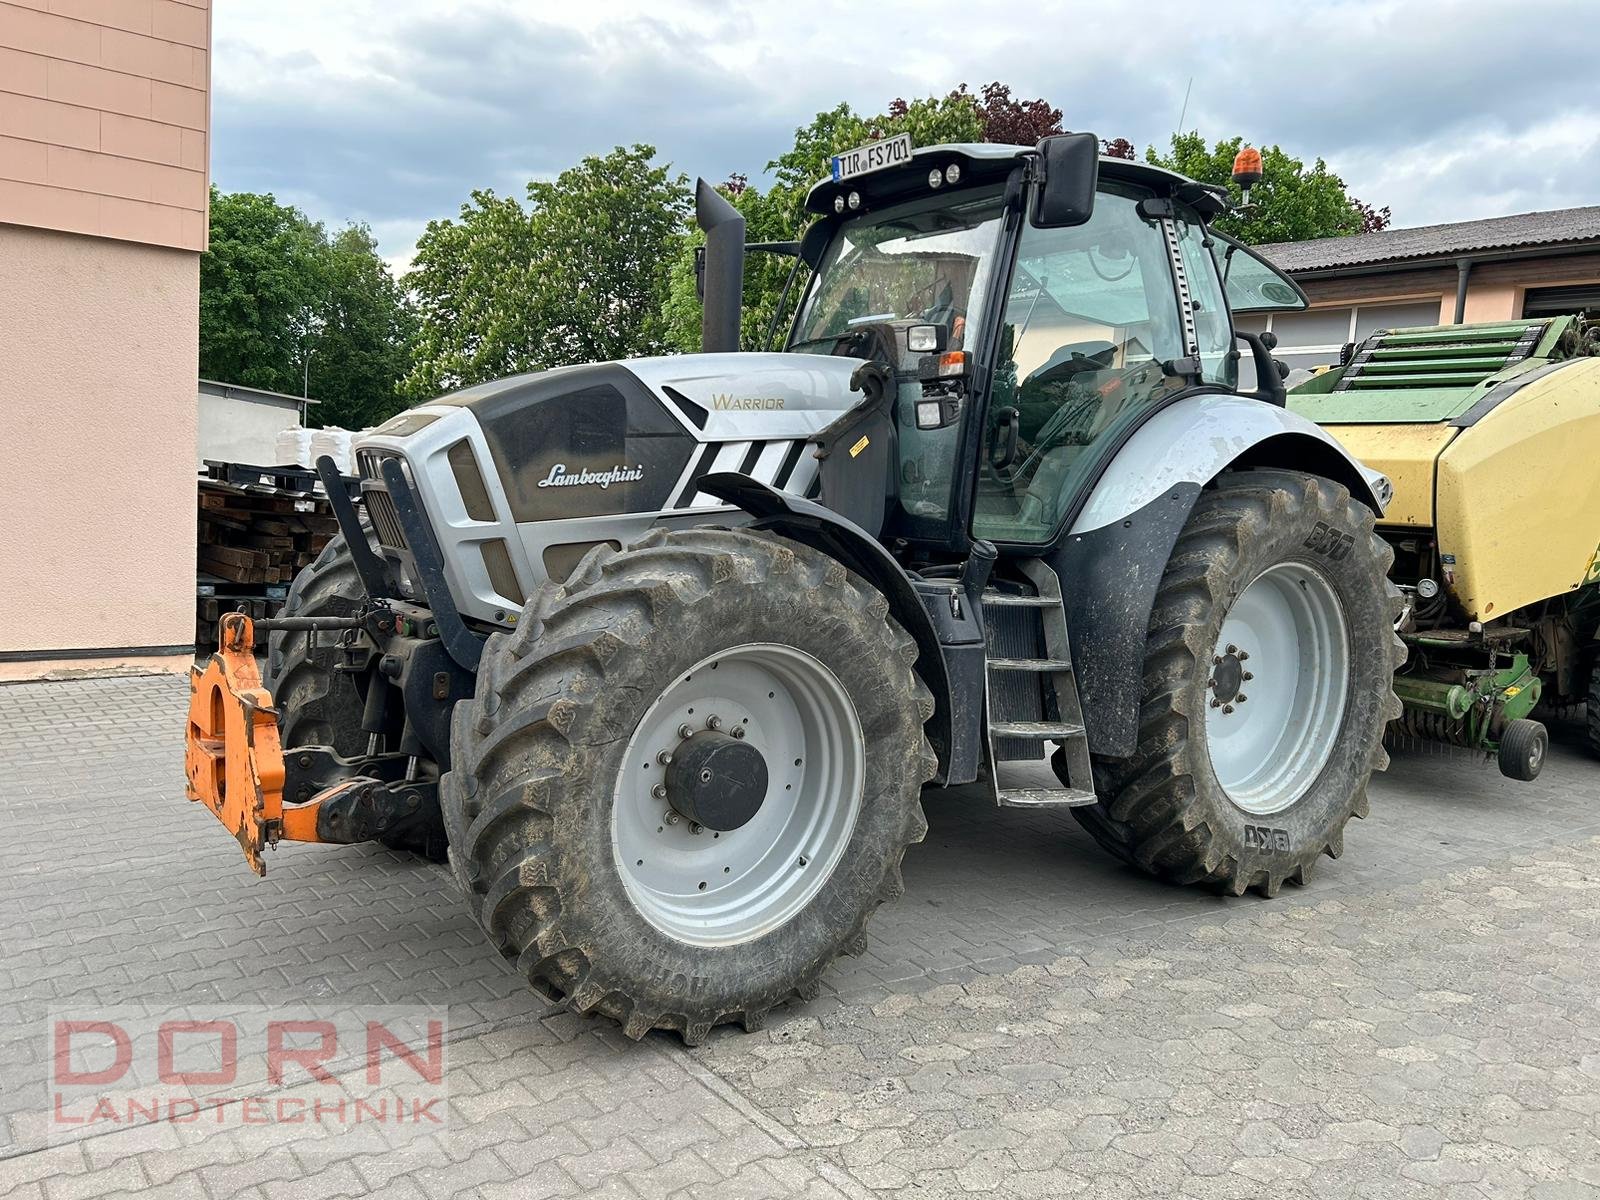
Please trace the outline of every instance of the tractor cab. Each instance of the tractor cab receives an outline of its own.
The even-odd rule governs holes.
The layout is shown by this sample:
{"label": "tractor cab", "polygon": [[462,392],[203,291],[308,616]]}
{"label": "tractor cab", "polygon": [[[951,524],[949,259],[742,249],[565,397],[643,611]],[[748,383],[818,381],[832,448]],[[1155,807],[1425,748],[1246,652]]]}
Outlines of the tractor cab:
{"label": "tractor cab", "polygon": [[[882,533],[958,552],[974,537],[1024,548],[1054,544],[1120,440],[1169,402],[1199,392],[1233,392],[1238,382],[1238,358],[1217,246],[1205,223],[1225,208],[1217,192],[1151,165],[1098,157],[1092,137],[1071,134],[1063,153],[1047,155],[1020,146],[938,145],[910,153],[897,165],[822,182],[809,194],[808,208],[820,216],[800,248],[814,272],[798,309],[787,349],[798,353],[847,356],[879,363],[891,374],[896,458]],[[1049,211],[1053,197],[1077,192],[1069,211]]]}

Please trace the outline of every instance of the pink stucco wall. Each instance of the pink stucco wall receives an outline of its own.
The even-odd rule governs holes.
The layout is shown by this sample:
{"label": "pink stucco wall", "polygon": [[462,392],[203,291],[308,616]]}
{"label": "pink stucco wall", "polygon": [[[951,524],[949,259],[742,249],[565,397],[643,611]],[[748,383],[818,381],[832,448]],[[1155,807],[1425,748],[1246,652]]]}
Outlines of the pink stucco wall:
{"label": "pink stucco wall", "polygon": [[[195,386],[197,355],[198,256],[191,251],[0,224],[0,339],[7,348],[0,371],[0,407],[6,426],[0,441],[0,650],[173,646],[193,642],[195,567]],[[0,680],[114,665],[69,661],[0,663]]]}

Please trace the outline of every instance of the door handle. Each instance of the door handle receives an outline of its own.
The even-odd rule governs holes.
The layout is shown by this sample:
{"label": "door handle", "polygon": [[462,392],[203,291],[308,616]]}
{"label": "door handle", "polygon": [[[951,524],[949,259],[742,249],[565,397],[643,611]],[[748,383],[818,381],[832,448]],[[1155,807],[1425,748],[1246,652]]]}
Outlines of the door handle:
{"label": "door handle", "polygon": [[995,441],[991,447],[990,456],[991,465],[998,470],[1007,468],[1015,461],[1018,445],[1019,409],[1009,405],[998,412]]}

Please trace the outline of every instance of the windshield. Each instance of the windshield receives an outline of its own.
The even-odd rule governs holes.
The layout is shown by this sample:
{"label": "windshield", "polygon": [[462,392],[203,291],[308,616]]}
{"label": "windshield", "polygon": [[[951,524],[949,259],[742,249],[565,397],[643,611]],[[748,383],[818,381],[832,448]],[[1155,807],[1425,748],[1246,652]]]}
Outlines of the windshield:
{"label": "windshield", "polygon": [[844,222],[818,265],[816,281],[797,322],[790,349],[830,352],[831,346],[865,325],[887,322],[935,323],[947,326],[949,349],[962,349],[966,328],[981,329],[981,308],[993,266],[1001,219],[1001,201],[998,192],[984,192],[952,202],[952,196],[939,195]]}
{"label": "windshield", "polygon": [[960,422],[933,429],[919,429],[914,407],[924,394],[916,372],[921,354],[908,350],[904,331],[912,325],[936,324],[945,327],[945,349],[975,351],[998,253],[1003,207],[1000,189],[937,195],[844,222],[825,252],[797,322],[789,349],[806,353],[852,355],[880,360],[895,369],[900,481],[897,489],[904,533],[910,536],[937,536],[953,499],[952,478],[960,436]]}

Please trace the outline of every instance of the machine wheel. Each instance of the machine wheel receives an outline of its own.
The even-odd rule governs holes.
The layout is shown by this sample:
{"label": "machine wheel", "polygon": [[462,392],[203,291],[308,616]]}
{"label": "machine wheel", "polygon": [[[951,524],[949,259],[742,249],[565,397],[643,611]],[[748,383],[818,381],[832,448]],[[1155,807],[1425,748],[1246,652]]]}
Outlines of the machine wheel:
{"label": "machine wheel", "polygon": [[1586,742],[1589,749],[1595,756],[1600,756],[1600,660],[1597,660],[1591,668],[1586,707]]}
{"label": "machine wheel", "polygon": [[[285,749],[306,745],[330,745],[340,756],[353,757],[367,753],[368,735],[362,730],[363,702],[351,675],[334,670],[338,659],[336,634],[278,630],[270,632],[264,681],[279,711],[280,740]],[[289,616],[346,616],[358,610],[365,593],[344,536],[336,535],[315,561],[296,575],[282,612]],[[436,817],[382,839],[390,849],[410,851],[436,861],[444,861],[445,849],[440,823]]]}
{"label": "machine wheel", "polygon": [[880,903],[901,893],[901,856],[926,830],[919,793],[937,765],[922,725],[934,712],[931,694],[912,670],[917,650],[878,592],[828,556],[769,534],[705,528],[654,532],[623,552],[598,547],[560,586],[551,584],[531,601],[516,632],[490,638],[473,698],[456,706],[452,731],[452,764],[441,791],[453,870],[482,928],[539,992],[579,1012],[609,1015],[634,1039],[656,1028],[676,1030],[692,1045],[725,1020],[756,1028],[777,1002],[815,994],[821,973],[839,953],[864,949],[863,923]]}
{"label": "machine wheel", "polygon": [[1545,724],[1535,720],[1523,718],[1509,721],[1501,733],[1497,758],[1500,771],[1505,777],[1521,781],[1532,781],[1540,774],[1548,751],[1549,739]]}
{"label": "machine wheel", "polygon": [[1072,809],[1077,818],[1107,849],[1144,870],[1174,883],[1207,883],[1239,896],[1251,888],[1272,897],[1286,879],[1304,884],[1320,854],[1339,857],[1346,821],[1367,814],[1369,774],[1388,765],[1381,739],[1385,724],[1402,711],[1391,681],[1406,652],[1392,629],[1402,598],[1386,577],[1393,551],[1374,532],[1374,515],[1342,486],[1319,477],[1287,472],[1253,472],[1228,475],[1201,496],[1173,550],[1151,614],[1145,654],[1139,745],[1130,759],[1096,761],[1099,804]]}
{"label": "machine wheel", "polygon": [[[365,754],[368,736],[361,728],[363,702],[350,675],[336,672],[336,635],[277,630],[269,633],[264,681],[280,712],[280,736],[285,749],[303,745],[329,745],[343,757]],[[315,561],[296,575],[281,614],[287,616],[346,616],[358,610],[364,591],[345,538],[339,534],[330,541]]]}

